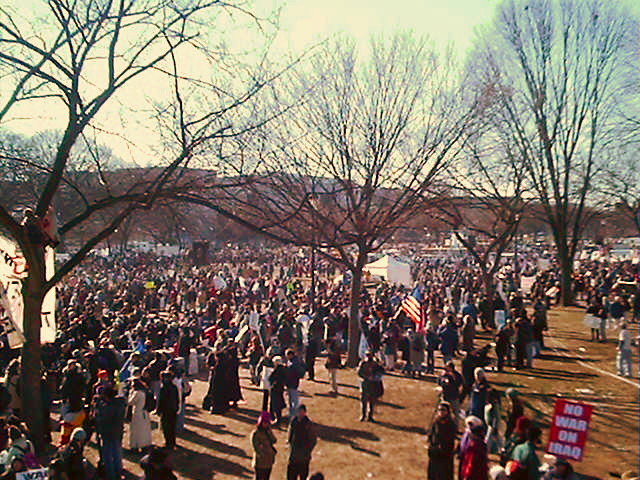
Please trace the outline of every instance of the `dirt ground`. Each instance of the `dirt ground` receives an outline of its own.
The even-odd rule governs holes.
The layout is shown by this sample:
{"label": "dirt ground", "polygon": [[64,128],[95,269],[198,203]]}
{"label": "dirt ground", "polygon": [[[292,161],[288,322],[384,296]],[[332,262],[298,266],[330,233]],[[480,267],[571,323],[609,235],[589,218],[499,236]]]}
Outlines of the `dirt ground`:
{"label": "dirt ground", "polygon": [[[617,478],[610,475],[638,468],[638,418],[637,349],[634,348],[634,379],[621,379],[615,375],[615,332],[611,330],[609,342],[601,344],[588,342],[589,333],[582,324],[583,311],[578,309],[557,309],[549,312],[550,330],[542,357],[535,360],[533,370],[517,371],[507,368],[504,373],[489,372],[490,382],[500,391],[514,386],[525,396],[528,414],[545,426],[544,445],[555,396],[589,402],[595,406],[584,459],[574,466],[578,472],[602,479]],[[426,435],[438,397],[434,376],[411,380],[393,373],[384,377],[385,395],[376,415],[377,423],[359,423],[359,395],[357,378],[352,370],[339,371],[340,395],[336,398],[329,397],[324,359],[316,362],[317,382],[302,381],[302,401],[307,405],[309,416],[318,426],[319,441],[313,455],[311,471],[322,471],[328,480],[379,479],[426,479],[427,460]],[[244,398],[238,409],[223,416],[209,414],[199,408],[206,389],[205,379],[195,381],[192,395],[188,399],[186,430],[178,439],[178,447],[171,458],[178,477],[197,480],[252,478],[250,434],[259,413],[262,393],[249,384],[248,371],[243,368],[241,374]],[[271,478],[284,480],[287,460],[286,431],[282,428],[276,430],[278,455]],[[128,478],[140,475],[139,456],[125,452],[124,466]],[[154,432],[154,443],[162,445],[161,433],[157,428]],[[476,343],[483,345],[491,339],[481,333]],[[94,444],[87,453],[95,464],[96,453]],[[638,335],[635,324],[631,334]],[[436,357],[436,364],[441,367],[441,360]],[[125,448],[129,444],[125,434]]]}

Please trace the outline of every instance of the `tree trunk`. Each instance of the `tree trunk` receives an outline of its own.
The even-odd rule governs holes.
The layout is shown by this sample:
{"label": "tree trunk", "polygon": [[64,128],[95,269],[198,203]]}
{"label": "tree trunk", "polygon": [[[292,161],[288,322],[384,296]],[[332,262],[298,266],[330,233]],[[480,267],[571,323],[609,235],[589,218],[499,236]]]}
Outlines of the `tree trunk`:
{"label": "tree trunk", "polygon": [[347,366],[352,368],[358,365],[359,361],[358,353],[360,341],[360,331],[359,316],[360,298],[362,283],[363,268],[366,263],[367,253],[359,249],[355,268],[352,272],[351,292],[350,301],[350,310],[348,334]]}
{"label": "tree trunk", "polygon": [[487,298],[488,303],[490,307],[489,310],[489,316],[488,321],[489,325],[494,325],[494,305],[495,289],[493,281],[493,274],[489,272],[483,272],[482,276],[484,287],[484,291]]}
{"label": "tree trunk", "polygon": [[37,246],[40,266],[29,264],[29,277],[23,282],[24,322],[24,331],[25,341],[22,349],[21,372],[21,388],[22,414],[31,432],[31,437],[38,452],[44,451],[45,442],[44,435],[44,422],[49,420],[43,418],[41,390],[41,341],[40,337],[41,321],[41,311],[44,294],[42,286],[44,279],[44,275],[38,272],[44,268],[43,253]]}
{"label": "tree trunk", "polygon": [[573,305],[572,275],[573,271],[573,258],[569,253],[568,249],[566,248],[558,248],[558,258],[560,265],[561,273],[560,271],[561,279],[561,300],[563,306],[569,306]]}

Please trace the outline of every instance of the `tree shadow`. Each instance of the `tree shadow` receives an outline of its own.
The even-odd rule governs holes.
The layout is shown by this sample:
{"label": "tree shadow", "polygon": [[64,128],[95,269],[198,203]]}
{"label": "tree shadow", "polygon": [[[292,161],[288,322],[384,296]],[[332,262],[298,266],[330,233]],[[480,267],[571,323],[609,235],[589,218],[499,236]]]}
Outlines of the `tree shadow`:
{"label": "tree shadow", "polygon": [[380,453],[363,447],[355,440],[360,440],[377,442],[381,439],[370,431],[351,429],[334,426],[319,424],[316,423],[315,426],[318,437],[324,441],[342,444],[350,446],[351,449],[376,457],[380,457]]}
{"label": "tree shadow", "polygon": [[178,438],[185,440],[196,445],[201,446],[209,450],[214,450],[223,454],[236,456],[242,458],[250,458],[248,454],[242,449],[224,442],[221,442],[205,436],[191,430],[185,430],[180,433]]}
{"label": "tree shadow", "polygon": [[261,412],[257,410],[243,407],[238,408],[229,410],[222,415],[228,417],[241,422],[251,424],[255,424]]}
{"label": "tree shadow", "polygon": [[392,403],[384,401],[379,401],[375,404],[382,406],[390,407],[391,408],[397,410],[404,410],[406,407]]}
{"label": "tree shadow", "polygon": [[595,374],[576,372],[569,372],[560,370],[531,368],[532,369],[517,370],[510,373],[514,375],[533,377],[542,379],[555,380],[587,379],[589,379],[599,376]]}
{"label": "tree shadow", "polygon": [[410,426],[396,425],[388,422],[378,421],[376,423],[381,426],[397,431],[408,432],[420,435],[426,435],[427,431],[425,428],[414,426]]}
{"label": "tree shadow", "polygon": [[239,438],[245,437],[245,435],[240,434],[227,430],[225,424],[212,424],[205,421],[190,417],[185,418],[185,425],[190,425],[197,428],[208,430],[215,433],[219,435],[227,435]]}
{"label": "tree shadow", "polygon": [[338,383],[339,388],[340,387],[352,389],[357,390],[359,390],[359,387],[354,385],[341,383]]}
{"label": "tree shadow", "polygon": [[222,474],[229,475],[235,478],[252,478],[253,472],[238,463],[222,458],[216,457],[206,453],[193,450],[179,445],[172,455],[172,463],[176,471],[180,473],[179,477],[200,480],[214,478],[217,473]]}
{"label": "tree shadow", "polygon": [[378,441],[381,439],[376,435],[369,431],[352,429],[329,425],[325,425],[317,423],[314,423],[318,437],[325,441],[336,443],[351,444],[354,439],[360,439],[368,441]]}

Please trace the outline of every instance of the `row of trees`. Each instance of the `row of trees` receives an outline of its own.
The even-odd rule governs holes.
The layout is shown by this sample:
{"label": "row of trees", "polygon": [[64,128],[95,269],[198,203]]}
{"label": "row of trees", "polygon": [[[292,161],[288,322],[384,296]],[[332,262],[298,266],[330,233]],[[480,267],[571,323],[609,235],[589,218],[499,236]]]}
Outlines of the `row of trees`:
{"label": "row of trees", "polygon": [[[47,137],[47,149],[1,141],[2,189],[29,179],[32,195],[21,199],[3,191],[0,207],[0,227],[16,241],[30,269],[23,283],[25,327],[22,384],[25,391],[38,392],[40,369],[40,306],[46,292],[79,264],[92,249],[119,228],[134,212],[159,206],[176,211],[184,204],[198,204],[278,241],[312,247],[350,271],[353,277],[348,362],[356,362],[359,331],[357,299],[367,255],[377,250],[419,213],[431,210],[458,232],[462,228],[488,240],[473,244],[460,237],[481,265],[489,292],[498,260],[516,234],[525,207],[537,201],[553,234],[562,270],[564,302],[570,303],[570,280],[577,247],[594,201],[615,196],[638,218],[637,160],[637,22],[627,11],[602,1],[507,0],[499,8],[494,22],[478,34],[468,59],[458,64],[450,51],[438,53],[428,41],[404,34],[373,40],[368,49],[344,39],[320,44],[298,59],[283,61],[268,55],[275,19],[258,15],[242,3],[202,0],[183,2],[159,0],[50,0],[36,23],[17,10],[0,10],[1,123],[9,124],[29,112],[53,111],[63,126],[60,135]],[[36,219],[43,219],[62,197],[78,206],[59,220],[61,235],[93,227],[52,278],[45,277],[43,248],[22,220],[22,207],[31,206]],[[122,168],[101,144],[115,134],[135,144],[130,116],[160,135],[152,169]],[[237,23],[263,37],[261,51],[233,52],[219,32]],[[42,438],[40,395],[24,395],[24,411],[37,439]],[[144,107],[139,104],[148,85],[160,85]],[[110,127],[117,116],[127,119],[124,130]]]}

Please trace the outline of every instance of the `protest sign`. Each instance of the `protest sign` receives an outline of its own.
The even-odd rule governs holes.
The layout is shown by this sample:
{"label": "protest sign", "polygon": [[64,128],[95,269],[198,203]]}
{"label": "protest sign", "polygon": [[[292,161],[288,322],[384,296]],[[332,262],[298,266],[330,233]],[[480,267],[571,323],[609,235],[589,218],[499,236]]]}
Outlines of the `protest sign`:
{"label": "protest sign", "polygon": [[27,470],[23,472],[17,472],[15,476],[17,480],[48,480],[48,468],[41,468],[39,469],[35,469]]}
{"label": "protest sign", "polygon": [[535,275],[531,276],[527,276],[523,275],[520,278],[520,288],[522,292],[524,295],[528,295],[531,291],[536,279]]}
{"label": "protest sign", "polygon": [[581,461],[584,453],[589,425],[593,407],[583,403],[560,399],[556,399],[553,417],[549,434],[549,441],[546,450],[546,452],[557,457],[575,461]]}
{"label": "protest sign", "polygon": [[[24,304],[22,294],[22,279],[26,278],[28,270],[23,256],[16,242],[7,237],[0,235],[0,305],[3,311],[0,321],[2,322],[0,334],[7,333],[10,348],[20,347],[24,340],[23,334],[24,330],[23,319]],[[56,294],[56,288],[54,285],[43,298],[41,314],[41,342],[50,343],[55,341],[57,333],[55,316]],[[46,279],[48,280],[55,274],[55,252],[53,248],[46,247],[44,253]]]}

